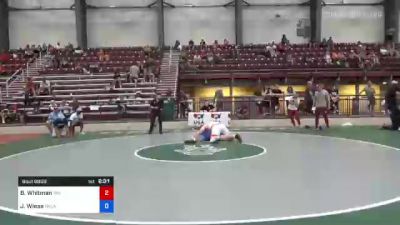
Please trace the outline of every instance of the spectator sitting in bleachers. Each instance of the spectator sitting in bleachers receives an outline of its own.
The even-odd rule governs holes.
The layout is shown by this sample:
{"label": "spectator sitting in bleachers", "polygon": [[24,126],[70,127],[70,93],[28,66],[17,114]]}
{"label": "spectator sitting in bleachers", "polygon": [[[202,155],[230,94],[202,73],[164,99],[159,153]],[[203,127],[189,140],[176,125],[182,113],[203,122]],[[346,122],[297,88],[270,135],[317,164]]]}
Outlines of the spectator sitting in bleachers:
{"label": "spectator sitting in bleachers", "polygon": [[43,78],[42,82],[40,83],[39,90],[39,95],[49,95],[50,93],[51,88],[50,87],[50,82],[45,79],[47,78]]}
{"label": "spectator sitting in bleachers", "polygon": [[293,57],[292,58],[292,54],[287,54],[286,56],[286,60],[288,64],[293,65],[295,64],[295,61]]}
{"label": "spectator sitting in bleachers", "polygon": [[91,74],[90,71],[83,66],[79,63],[77,63],[75,67],[75,70],[81,72],[82,74],[89,75]]}
{"label": "spectator sitting in bleachers", "polygon": [[26,44],[24,55],[25,58],[29,58],[33,57],[34,54],[32,49],[31,48],[29,44],[27,46]]}
{"label": "spectator sitting in bleachers", "polygon": [[327,47],[327,42],[326,38],[323,38],[323,39],[320,44],[320,47],[324,47],[323,48]]}
{"label": "spectator sitting in bleachers", "polygon": [[207,59],[207,63],[212,64],[214,64],[215,63],[214,58],[214,56],[212,52],[208,52],[207,54],[206,61]]}
{"label": "spectator sitting in bleachers", "polygon": [[196,53],[193,57],[193,64],[200,64],[201,62],[201,56],[200,55]]}
{"label": "spectator sitting in bleachers", "polygon": [[56,50],[60,50],[62,48],[60,42],[57,42],[55,48]]}
{"label": "spectator sitting in bleachers", "polygon": [[327,64],[332,64],[332,59],[330,54],[329,51],[326,51],[325,56],[325,60]]}
{"label": "spectator sitting in bleachers", "polygon": [[213,49],[216,50],[220,47],[219,46],[218,40],[215,40],[213,44]]}
{"label": "spectator sitting in bleachers", "polygon": [[55,100],[51,100],[49,105],[49,109],[50,111],[54,111],[55,108],[57,108],[57,104],[56,104]]}
{"label": "spectator sitting in bleachers", "polygon": [[0,111],[1,121],[3,124],[8,123],[10,123],[17,120],[18,118],[17,111],[16,109],[12,109],[12,107],[11,105],[7,105],[3,108],[0,107]]}
{"label": "spectator sitting in bleachers", "polygon": [[101,48],[97,54],[99,61],[109,61],[110,59],[110,55],[105,53],[106,52],[102,49]]}

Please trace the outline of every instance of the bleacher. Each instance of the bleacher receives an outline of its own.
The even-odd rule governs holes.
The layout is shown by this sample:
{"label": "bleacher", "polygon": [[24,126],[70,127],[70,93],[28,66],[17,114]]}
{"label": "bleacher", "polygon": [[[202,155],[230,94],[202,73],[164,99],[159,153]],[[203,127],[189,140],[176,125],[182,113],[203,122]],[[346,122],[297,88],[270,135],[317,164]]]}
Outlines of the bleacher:
{"label": "bleacher", "polygon": [[[141,79],[135,88],[133,83],[127,83],[125,73],[121,77],[122,88],[108,89],[113,78],[114,74],[108,73],[106,74],[85,75],[79,74],[44,74],[33,77],[35,84],[39,85],[43,78],[50,82],[52,91],[51,95],[37,95],[32,104],[33,107],[23,107],[24,103],[24,98],[23,93],[14,97],[14,103],[19,106],[19,111],[26,115],[28,121],[37,120],[42,121],[46,119],[50,110],[49,106],[52,100],[59,104],[63,99],[70,103],[76,98],[85,113],[85,119],[92,119],[100,120],[109,119],[132,118],[141,118],[146,117],[149,109],[149,103],[155,95],[156,89],[156,83],[145,82]],[[126,108],[124,113],[119,112],[118,104],[125,105]],[[40,102],[40,107],[37,103]]]}
{"label": "bleacher", "polygon": [[[314,71],[318,70],[323,71],[348,70],[360,70],[357,60],[347,58],[352,51],[356,52],[359,51],[358,43],[337,43],[330,49],[318,45],[300,44],[285,45],[282,49],[276,48],[277,57],[266,57],[266,45],[248,45],[236,47],[232,45],[219,45],[216,49],[212,46],[208,46],[201,48],[201,46],[195,46],[190,49],[188,45],[183,48],[183,54],[187,58],[187,62],[191,67],[180,66],[182,74],[201,73],[208,74],[212,73],[233,72],[254,72],[287,71]],[[390,69],[395,69],[399,68],[400,62],[397,58],[388,56],[382,56],[379,49],[384,46],[380,44],[363,44],[361,45],[365,46],[367,54],[373,52],[380,58],[381,65],[372,69],[378,69],[382,67],[387,67]],[[347,59],[348,66],[341,65],[336,63],[328,63],[325,58],[326,52],[342,53]],[[214,56],[218,55],[218,60],[214,63],[208,63],[206,59],[208,53],[212,53]],[[200,62],[195,62],[193,58],[197,54],[204,54]],[[293,63],[287,61],[288,54],[293,59]]]}
{"label": "bleacher", "polygon": [[[156,90],[157,82],[146,82],[144,78],[139,78],[137,86],[133,83],[127,81],[127,75],[130,67],[140,61],[147,60],[143,48],[109,48],[105,49],[105,53],[109,55],[109,60],[105,61],[101,61],[97,55],[98,49],[89,49],[83,54],[76,54],[71,51],[67,51],[63,50],[56,53],[58,58],[64,58],[68,60],[68,66],[60,68],[46,67],[36,75],[31,75],[36,86],[38,87],[44,78],[50,83],[51,91],[51,95],[37,95],[30,106],[24,107],[24,101],[25,97],[23,91],[14,94],[13,101],[7,104],[18,105],[18,111],[24,116],[25,122],[38,121],[42,121],[46,120],[51,108],[49,106],[52,100],[59,104],[64,100],[70,103],[75,99],[77,100],[84,113],[86,119],[104,120],[126,118],[147,118],[149,109],[149,102],[153,99],[156,94]],[[88,68],[93,64],[97,64],[99,71],[89,74],[85,74],[75,68],[77,64]],[[120,72],[121,88],[111,88],[115,71]],[[159,54],[153,55],[155,64],[155,67],[159,66],[160,58]]]}
{"label": "bleacher", "polygon": [[[78,54],[71,51],[62,51],[57,54],[57,58],[67,60],[68,64],[62,68],[48,68],[41,73],[48,73],[52,74],[57,73],[61,74],[68,73],[80,73],[81,71],[76,68],[78,64],[81,67],[88,68],[92,66],[97,66],[100,72],[129,71],[130,66],[137,65],[138,60],[142,62],[146,59],[146,53],[142,47],[119,47],[121,48],[116,47],[112,48],[101,48],[104,52],[109,58],[109,60],[100,60],[98,54],[101,49],[90,49],[86,50],[83,54]],[[160,67],[160,54],[155,52],[155,48],[150,48],[153,52],[153,56],[155,67]]]}

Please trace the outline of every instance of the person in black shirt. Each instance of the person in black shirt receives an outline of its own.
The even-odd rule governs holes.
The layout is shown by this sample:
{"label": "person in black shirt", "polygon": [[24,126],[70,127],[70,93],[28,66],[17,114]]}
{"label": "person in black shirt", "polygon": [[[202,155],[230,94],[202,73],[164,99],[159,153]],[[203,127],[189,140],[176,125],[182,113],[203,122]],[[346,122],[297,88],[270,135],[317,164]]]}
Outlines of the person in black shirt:
{"label": "person in black shirt", "polygon": [[400,89],[397,83],[398,82],[392,82],[385,96],[385,101],[386,107],[390,114],[390,118],[392,123],[393,124],[389,125],[384,124],[382,128],[392,130],[398,130],[400,126]]}
{"label": "person in black shirt", "polygon": [[208,111],[206,112],[214,111],[215,107],[211,104],[210,105],[209,101],[206,101],[204,105],[200,108],[200,111]]}
{"label": "person in black shirt", "polygon": [[159,133],[162,134],[162,119],[163,101],[159,98],[161,97],[157,94],[155,98],[150,102],[150,128],[148,133],[151,134],[153,131],[155,121],[158,116],[159,128]]}

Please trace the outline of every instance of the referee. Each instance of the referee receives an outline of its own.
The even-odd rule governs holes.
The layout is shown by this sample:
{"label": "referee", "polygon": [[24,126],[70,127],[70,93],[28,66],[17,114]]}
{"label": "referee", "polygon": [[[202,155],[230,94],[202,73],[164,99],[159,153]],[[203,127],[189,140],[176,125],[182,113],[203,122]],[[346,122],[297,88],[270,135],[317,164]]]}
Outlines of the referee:
{"label": "referee", "polygon": [[151,134],[153,131],[154,126],[156,118],[158,118],[159,128],[159,133],[162,134],[162,118],[163,102],[160,98],[160,96],[158,93],[155,98],[150,102],[150,128],[148,133]]}

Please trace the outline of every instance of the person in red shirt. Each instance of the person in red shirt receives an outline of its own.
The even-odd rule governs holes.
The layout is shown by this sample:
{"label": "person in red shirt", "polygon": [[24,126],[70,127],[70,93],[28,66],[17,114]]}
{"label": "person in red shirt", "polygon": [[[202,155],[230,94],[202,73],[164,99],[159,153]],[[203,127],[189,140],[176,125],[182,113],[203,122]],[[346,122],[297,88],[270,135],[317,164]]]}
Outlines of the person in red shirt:
{"label": "person in red shirt", "polygon": [[27,80],[27,82],[25,86],[25,94],[24,105],[27,106],[31,105],[32,101],[33,101],[32,97],[36,95],[35,83],[33,81],[31,77],[28,77]]}

